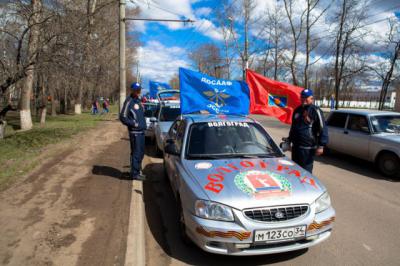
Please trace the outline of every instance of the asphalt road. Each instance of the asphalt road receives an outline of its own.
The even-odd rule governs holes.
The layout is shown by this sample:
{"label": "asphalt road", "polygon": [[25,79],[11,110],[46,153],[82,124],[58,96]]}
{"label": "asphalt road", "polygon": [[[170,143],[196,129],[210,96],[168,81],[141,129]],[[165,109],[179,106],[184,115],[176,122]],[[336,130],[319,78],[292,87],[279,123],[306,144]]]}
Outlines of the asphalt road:
{"label": "asphalt road", "polygon": [[[398,256],[400,251],[400,230],[399,226],[400,212],[400,180],[390,180],[380,175],[370,163],[340,154],[334,153],[318,158],[314,168],[314,174],[319,177],[328,189],[337,214],[335,227],[331,238],[319,245],[306,250],[275,255],[248,257],[234,257],[214,255],[204,252],[197,247],[184,245],[179,237],[177,214],[173,195],[163,171],[162,159],[155,157],[152,148],[148,146],[147,153],[149,161],[144,170],[150,180],[143,183],[143,190],[145,205],[146,227],[146,265],[265,265],[269,264],[286,265],[400,265]],[[270,118],[258,116],[258,119],[277,142],[288,134],[288,127]]]}

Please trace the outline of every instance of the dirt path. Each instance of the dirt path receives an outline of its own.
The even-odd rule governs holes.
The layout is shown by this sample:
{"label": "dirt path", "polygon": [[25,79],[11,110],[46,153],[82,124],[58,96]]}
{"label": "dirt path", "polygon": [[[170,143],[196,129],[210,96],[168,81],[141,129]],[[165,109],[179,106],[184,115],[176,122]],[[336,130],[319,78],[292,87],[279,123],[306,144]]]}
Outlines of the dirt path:
{"label": "dirt path", "polygon": [[129,147],[125,129],[116,121],[103,122],[96,128],[74,138],[61,148],[57,155],[46,161],[27,178],[0,193],[0,264],[9,265],[123,265],[126,246],[126,235],[129,216],[129,206],[131,194],[131,181],[124,179],[122,171],[128,171]]}

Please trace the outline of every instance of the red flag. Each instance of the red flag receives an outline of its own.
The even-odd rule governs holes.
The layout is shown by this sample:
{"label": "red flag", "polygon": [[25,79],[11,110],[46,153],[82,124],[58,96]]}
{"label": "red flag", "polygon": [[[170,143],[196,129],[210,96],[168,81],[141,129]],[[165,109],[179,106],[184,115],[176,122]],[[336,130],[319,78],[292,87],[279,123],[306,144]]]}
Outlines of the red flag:
{"label": "red flag", "polygon": [[304,89],[290,84],[269,79],[251,70],[246,70],[246,79],[250,92],[250,114],[261,114],[269,116],[274,116],[284,123],[291,124],[293,110],[301,104],[300,93]]}

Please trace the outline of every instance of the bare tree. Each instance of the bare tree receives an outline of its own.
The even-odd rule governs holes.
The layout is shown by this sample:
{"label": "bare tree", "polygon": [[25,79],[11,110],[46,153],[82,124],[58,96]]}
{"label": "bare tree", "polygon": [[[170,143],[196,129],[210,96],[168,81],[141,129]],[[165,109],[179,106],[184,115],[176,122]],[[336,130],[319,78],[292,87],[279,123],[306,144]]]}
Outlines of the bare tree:
{"label": "bare tree", "polygon": [[205,44],[201,45],[190,54],[189,57],[194,63],[197,67],[199,71],[213,76],[219,77],[219,72],[218,71],[220,67],[221,57],[221,52],[219,47],[214,44]]}
{"label": "bare tree", "polygon": [[[264,54],[263,65],[263,72],[266,77],[267,73],[267,66],[269,67],[271,66],[267,64],[269,55],[272,54],[272,60],[271,64],[273,69],[273,76],[274,80],[278,80],[278,75],[279,69],[281,65],[281,61],[283,60],[282,56],[284,49],[283,39],[285,31],[284,22],[284,15],[281,9],[276,5],[275,5],[273,10],[267,10],[266,14],[265,25],[266,37],[268,40],[268,45]],[[269,52],[272,50],[272,53]]]}
{"label": "bare tree", "polygon": [[306,10],[304,10],[300,16],[299,20],[297,24],[295,20],[296,16],[293,9],[294,0],[284,0],[284,5],[286,14],[289,21],[290,28],[293,46],[292,49],[292,54],[290,60],[290,66],[292,78],[292,83],[295,85],[299,85],[298,83],[296,65],[296,59],[298,51],[298,47],[301,34],[303,29],[304,17]]}
{"label": "bare tree", "polygon": [[383,81],[380,95],[379,102],[379,108],[381,111],[384,107],[388,89],[393,79],[393,73],[396,66],[397,61],[400,56],[400,22],[396,19],[389,19],[390,29],[387,42],[389,47],[392,46],[392,52],[388,55],[390,59],[389,67],[385,74],[381,76]]}
{"label": "bare tree", "polygon": [[311,43],[311,31],[313,27],[328,9],[329,9],[330,5],[328,5],[320,11],[318,9],[321,0],[306,0],[305,18],[306,16],[305,23],[305,45],[306,61],[304,67],[304,75],[303,86],[307,88],[309,87],[309,76],[310,56],[311,52],[316,48],[319,42]]}
{"label": "bare tree", "polygon": [[233,59],[233,53],[232,51],[234,47],[234,42],[232,34],[231,24],[230,21],[232,20],[234,11],[232,4],[229,4],[227,0],[222,1],[222,8],[217,10],[217,19],[219,24],[220,30],[221,28],[224,43],[223,46],[225,63],[223,69],[225,69],[225,74],[226,72],[225,78],[230,79],[231,77],[231,66]]}
{"label": "bare tree", "polygon": [[364,1],[350,0],[342,0],[340,9],[338,13],[339,23],[337,28],[336,41],[334,74],[335,78],[335,94],[336,104],[335,108],[338,109],[339,105],[339,91],[343,80],[352,76],[360,72],[365,68],[364,64],[354,65],[354,68],[346,67],[352,57],[357,54],[357,47],[356,38],[353,37],[361,27],[366,15],[366,10],[367,6]]}
{"label": "bare tree", "polygon": [[31,0],[31,18],[28,22],[30,26],[30,33],[28,45],[28,52],[27,56],[29,62],[33,62],[26,68],[26,77],[22,89],[22,93],[20,103],[20,124],[22,130],[28,130],[33,127],[31,113],[30,105],[30,101],[32,93],[32,88],[34,80],[34,76],[35,66],[33,58],[37,56],[39,32],[39,24],[41,17],[42,9],[42,5],[41,0]]}

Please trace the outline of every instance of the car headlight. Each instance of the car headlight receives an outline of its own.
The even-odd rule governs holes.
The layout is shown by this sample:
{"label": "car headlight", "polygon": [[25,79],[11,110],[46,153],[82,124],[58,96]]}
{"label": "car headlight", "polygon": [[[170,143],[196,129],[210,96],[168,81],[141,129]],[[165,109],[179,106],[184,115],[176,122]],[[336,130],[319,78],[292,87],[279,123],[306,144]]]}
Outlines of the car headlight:
{"label": "car headlight", "polygon": [[322,212],[323,211],[327,209],[331,206],[331,202],[330,197],[328,193],[329,192],[326,192],[320,196],[315,202],[316,206],[316,213]]}
{"label": "car headlight", "polygon": [[230,221],[234,221],[234,217],[231,208],[227,206],[214,202],[202,200],[197,200],[195,203],[195,210],[196,216],[202,217],[203,218],[215,220]]}

